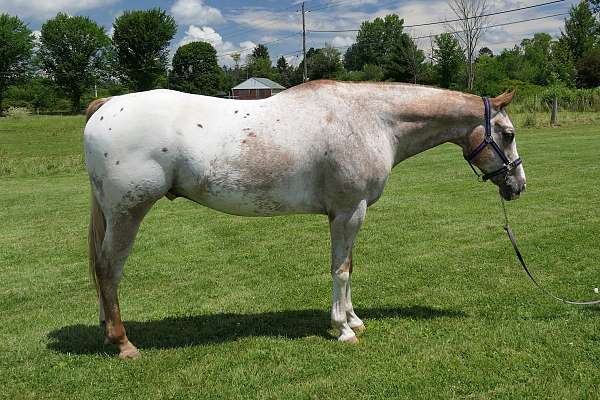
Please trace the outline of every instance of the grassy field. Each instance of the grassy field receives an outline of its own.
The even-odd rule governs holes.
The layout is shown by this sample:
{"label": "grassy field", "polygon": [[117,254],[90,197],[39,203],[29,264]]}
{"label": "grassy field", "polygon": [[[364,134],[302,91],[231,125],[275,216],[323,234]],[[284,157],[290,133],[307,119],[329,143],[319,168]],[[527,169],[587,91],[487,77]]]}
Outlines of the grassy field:
{"label": "grassy field", "polygon": [[[518,265],[502,229],[496,188],[476,182],[457,148],[447,144],[398,165],[382,199],[370,209],[354,252],[353,302],[368,329],[357,346],[338,344],[328,329],[331,292],[328,230],[325,216],[306,216],[254,219],[223,215],[185,201],[160,201],[144,222],[121,286],[121,303],[130,339],[141,348],[142,358],[132,362],[119,362],[113,349],[102,344],[103,336],[97,325],[95,293],[87,277],[86,237],[89,189],[80,154],[82,117],[42,117],[0,121],[0,399],[175,399],[186,398],[213,399],[380,399],[403,398],[442,399],[457,398],[480,399],[598,399],[600,395],[600,309],[566,306],[536,292]],[[543,283],[563,296],[594,298],[593,287],[600,287],[600,162],[600,129],[597,124],[519,130],[517,139],[528,177],[528,192],[508,209],[527,261]]]}

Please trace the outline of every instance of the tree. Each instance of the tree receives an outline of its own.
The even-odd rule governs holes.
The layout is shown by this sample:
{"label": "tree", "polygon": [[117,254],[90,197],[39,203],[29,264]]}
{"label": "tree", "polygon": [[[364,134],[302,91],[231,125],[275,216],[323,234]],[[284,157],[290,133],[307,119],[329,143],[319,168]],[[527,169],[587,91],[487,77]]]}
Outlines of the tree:
{"label": "tree", "polygon": [[277,75],[275,70],[274,70],[270,59],[261,57],[255,58],[249,55],[247,62],[246,68],[248,76],[259,77],[263,77],[274,80],[277,79]]}
{"label": "tree", "polygon": [[484,16],[488,13],[488,5],[487,0],[448,0],[448,5],[454,13],[459,21],[448,25],[458,38],[462,44],[466,59],[467,83],[467,87],[469,91],[473,90],[475,78],[475,52],[485,27],[488,18]]}
{"label": "tree", "polygon": [[133,90],[138,91],[150,90],[156,87],[161,80],[165,79],[169,54],[169,45],[177,30],[177,26],[174,19],[164,11],[158,8],[148,10],[126,11],[116,19],[113,25],[114,31],[113,38],[117,67],[123,77]]}
{"label": "tree", "polygon": [[494,55],[493,52],[490,48],[486,47],[482,47],[479,51],[478,56],[480,57],[485,55],[491,57],[495,56]]}
{"label": "tree", "polygon": [[503,90],[501,83],[508,78],[502,64],[504,59],[500,56],[494,57],[485,54],[478,57],[476,64],[476,72],[474,86],[474,92],[480,95],[489,96],[494,96]]}
{"label": "tree", "polygon": [[308,76],[310,80],[326,79],[331,78],[335,78],[339,72],[343,70],[340,51],[327,44],[325,48],[317,49],[311,48],[307,53],[307,58]]}
{"label": "tree", "polygon": [[[465,59],[463,52],[458,41],[453,34],[445,33],[434,37],[434,46],[432,53],[432,57],[435,62],[435,70],[437,77],[438,84],[444,88],[450,88],[455,86],[458,82],[458,78],[460,75],[460,70],[464,67]],[[481,58],[481,50],[480,55]]]}
{"label": "tree", "polygon": [[411,38],[404,34],[401,41],[394,44],[388,58],[388,62],[384,65],[385,76],[396,81],[416,83],[420,80],[423,70],[423,63],[425,59],[423,51],[418,48]]}
{"label": "tree", "polygon": [[575,86],[577,73],[574,59],[568,45],[562,38],[557,41],[553,41],[551,45],[551,67],[553,79],[553,84],[559,82],[570,87]]}
{"label": "tree", "polygon": [[206,42],[192,42],[178,48],[173,58],[172,64],[173,68],[170,82],[173,89],[189,93],[207,95],[212,96],[218,94],[222,86],[223,72],[219,66],[217,60],[217,53],[214,47],[210,44]]}
{"label": "tree", "polygon": [[28,63],[30,59],[33,46],[33,37],[32,33],[23,22],[18,17],[5,14],[0,14],[0,115],[2,112],[2,101],[8,86],[17,81],[20,76],[26,71]]}
{"label": "tree", "polygon": [[552,37],[546,33],[536,33],[532,39],[523,39],[521,43],[521,48],[523,52],[523,67],[522,65],[520,80],[530,82],[539,85],[548,85],[552,80],[551,54],[552,42]]}
{"label": "tree", "polygon": [[246,68],[249,76],[262,77],[268,78],[274,80],[278,79],[276,72],[273,68],[268,49],[265,45],[260,44],[254,48],[252,53],[247,58]]}
{"label": "tree", "polygon": [[259,44],[253,49],[252,56],[255,60],[261,58],[266,59],[270,59],[270,57],[268,49],[265,45],[261,44]]}
{"label": "tree", "polygon": [[104,30],[88,17],[76,16],[69,16],[60,12],[55,18],[47,21],[41,28],[41,42],[39,54],[43,69],[50,75],[55,82],[71,99],[73,112],[79,112],[81,108],[81,97],[85,90],[89,88],[101,74],[105,67],[104,56],[110,41]]}
{"label": "tree", "polygon": [[285,57],[282,56],[277,60],[276,69],[279,76],[278,82],[285,87],[289,87],[292,86],[292,78],[291,76],[293,72],[293,67],[289,65]]}
{"label": "tree", "polygon": [[498,56],[493,58],[498,62],[497,66],[501,69],[505,79],[517,80],[521,80],[524,60],[523,56],[523,52],[520,46],[516,45],[511,49],[504,49]]}
{"label": "tree", "polygon": [[578,86],[586,88],[594,88],[600,86],[600,48],[593,48],[584,54],[577,66],[577,72]]}
{"label": "tree", "polygon": [[356,43],[351,46],[347,51],[344,57],[344,64],[347,70],[361,71],[365,64],[370,64],[379,66],[384,69],[386,79],[393,78],[404,75],[401,71],[405,69],[405,63],[409,55],[415,55],[412,48],[409,48],[412,41],[408,35],[403,32],[403,27],[404,21],[395,14],[391,14],[381,18],[377,18],[372,21],[366,21],[361,24],[361,28],[357,35]]}
{"label": "tree", "polygon": [[588,2],[584,0],[576,6],[571,7],[568,18],[565,21],[565,31],[561,33],[561,40],[565,41],[571,52],[575,63],[578,63],[585,53],[593,47],[597,39],[598,29],[598,24],[593,15],[590,9]]}

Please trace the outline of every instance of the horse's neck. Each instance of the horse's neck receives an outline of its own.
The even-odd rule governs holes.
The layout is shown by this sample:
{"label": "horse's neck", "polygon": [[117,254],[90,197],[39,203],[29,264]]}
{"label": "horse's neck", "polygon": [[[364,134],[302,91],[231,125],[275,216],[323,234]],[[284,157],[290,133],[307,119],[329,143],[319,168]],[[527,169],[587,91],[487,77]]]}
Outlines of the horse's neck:
{"label": "horse's neck", "polygon": [[446,142],[462,143],[470,132],[483,121],[483,106],[481,100],[476,96],[432,88],[413,86],[400,86],[388,88],[388,94],[376,97],[372,103],[372,112],[385,122],[385,129],[394,148],[394,165],[405,159]]}

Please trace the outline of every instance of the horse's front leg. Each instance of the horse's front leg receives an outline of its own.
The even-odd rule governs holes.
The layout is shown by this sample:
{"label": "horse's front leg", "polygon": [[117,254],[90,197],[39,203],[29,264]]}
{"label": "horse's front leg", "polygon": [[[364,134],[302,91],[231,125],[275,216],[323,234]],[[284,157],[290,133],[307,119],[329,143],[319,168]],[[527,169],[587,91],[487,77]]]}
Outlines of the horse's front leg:
{"label": "horse's front leg", "polygon": [[362,326],[362,321],[355,315],[351,305],[349,284],[352,265],[352,250],[356,236],[364,220],[367,206],[366,201],[362,201],[355,207],[348,210],[336,210],[330,217],[330,226],[332,249],[332,259],[331,269],[333,280],[333,301],[331,314],[332,326],[341,332],[337,340],[354,343],[358,341],[356,335],[349,322],[356,326],[359,320]]}

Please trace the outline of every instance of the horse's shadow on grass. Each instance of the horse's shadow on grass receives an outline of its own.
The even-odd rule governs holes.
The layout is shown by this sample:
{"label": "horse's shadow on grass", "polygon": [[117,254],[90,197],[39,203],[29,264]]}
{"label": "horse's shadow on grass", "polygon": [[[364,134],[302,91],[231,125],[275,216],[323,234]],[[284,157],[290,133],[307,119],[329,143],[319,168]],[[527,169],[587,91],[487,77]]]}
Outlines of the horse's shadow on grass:
{"label": "horse's shadow on grass", "polygon": [[[332,335],[328,332],[330,313],[320,310],[290,310],[252,314],[215,314],[169,318],[142,322],[136,321],[126,321],[125,325],[129,339],[141,349],[164,349],[229,342],[240,338],[262,336],[281,337],[295,339],[313,336],[331,339]],[[47,334],[50,341],[48,348],[62,353],[81,354],[96,354],[105,353],[111,349],[103,344],[103,332],[98,326],[78,324],[63,327]],[[465,317],[465,313],[461,311],[433,309],[429,307],[413,306],[405,308],[377,308],[357,310],[357,314],[366,319],[402,318],[413,319],[458,318]]]}

